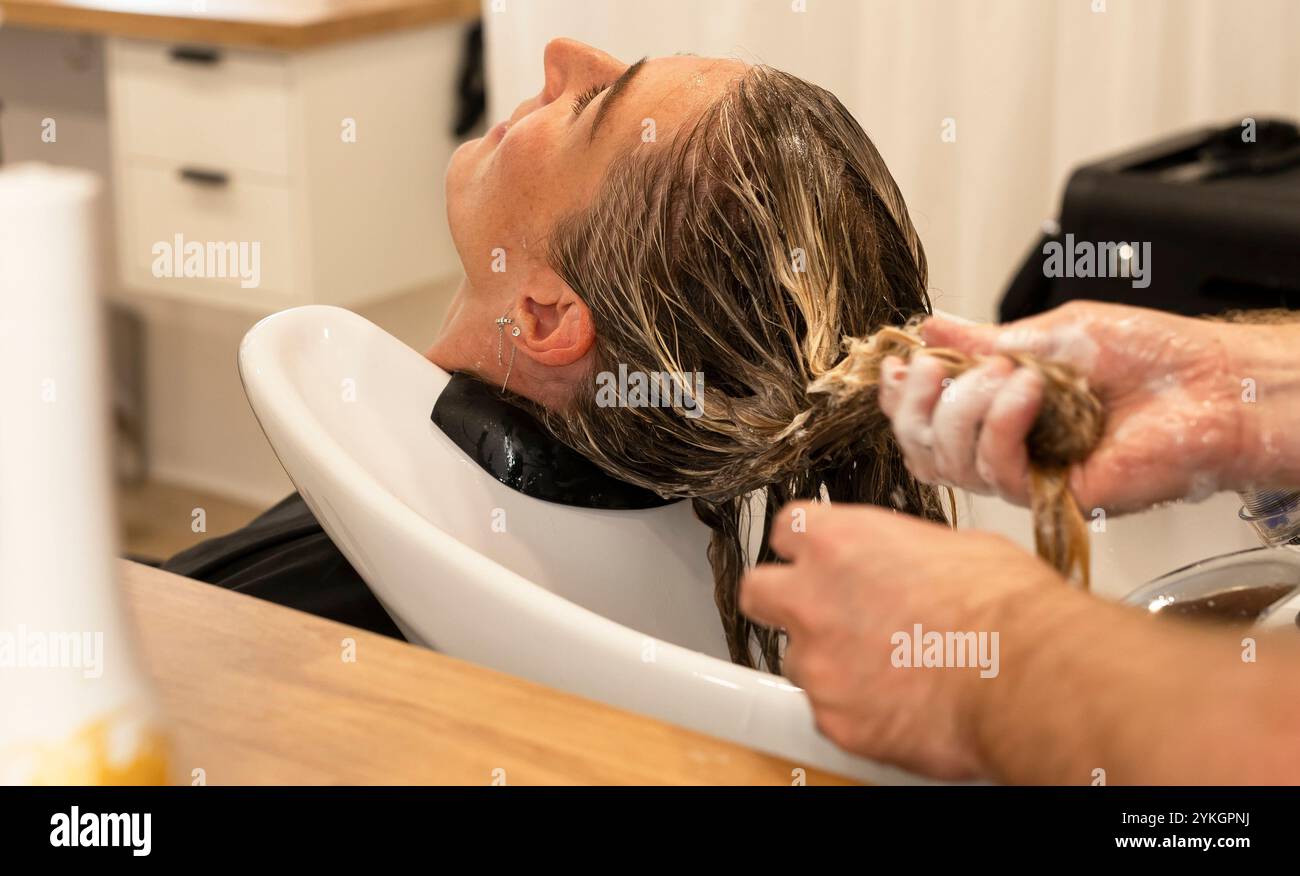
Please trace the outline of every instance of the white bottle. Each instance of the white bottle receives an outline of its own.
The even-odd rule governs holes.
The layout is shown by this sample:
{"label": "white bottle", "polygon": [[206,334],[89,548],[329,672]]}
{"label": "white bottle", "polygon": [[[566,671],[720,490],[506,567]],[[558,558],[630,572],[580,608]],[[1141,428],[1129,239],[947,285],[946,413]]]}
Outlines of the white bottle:
{"label": "white bottle", "polygon": [[166,779],[165,747],[149,685],[139,666],[116,575],[116,530],[109,467],[109,414],[101,308],[96,279],[101,272],[95,228],[99,181],[90,173],[28,164],[0,170],[0,782],[11,784],[129,784],[162,782]]}

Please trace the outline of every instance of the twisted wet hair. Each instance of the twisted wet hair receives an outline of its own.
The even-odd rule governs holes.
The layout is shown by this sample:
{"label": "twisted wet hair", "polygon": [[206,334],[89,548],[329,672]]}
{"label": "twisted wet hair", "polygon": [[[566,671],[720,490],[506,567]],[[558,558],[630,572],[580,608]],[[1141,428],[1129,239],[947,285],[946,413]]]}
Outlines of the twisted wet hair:
{"label": "twisted wet hair", "polygon": [[[713,530],[708,554],[715,578],[715,596],[733,661],[780,671],[780,635],[749,620],[737,610],[737,585],[748,563],[774,560],[767,537],[776,509],[793,498],[885,504],[931,519],[944,519],[939,492],[912,479],[873,393],[809,391],[810,385],[827,378],[846,355],[841,342],[930,311],[925,255],[896,185],[872,142],[833,94],[788,74],[756,65],[695,121],[662,144],[643,145],[613,163],[593,204],[559,223],[548,240],[551,265],[590,308],[596,330],[592,380],[582,385],[569,408],[541,413],[555,435],[617,477],[669,496],[691,498],[696,515]],[[623,366],[631,373],[703,374],[702,416],[688,417],[682,407],[601,406],[594,376]],[[750,496],[756,492],[765,497],[764,535],[755,557],[748,555]]]}

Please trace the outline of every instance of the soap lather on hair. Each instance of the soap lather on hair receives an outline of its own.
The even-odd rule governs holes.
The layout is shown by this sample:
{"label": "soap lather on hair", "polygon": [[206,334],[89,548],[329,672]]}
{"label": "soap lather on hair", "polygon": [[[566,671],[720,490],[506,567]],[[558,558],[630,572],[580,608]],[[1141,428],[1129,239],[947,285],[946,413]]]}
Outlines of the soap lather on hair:
{"label": "soap lather on hair", "polygon": [[[1027,439],[1031,478],[1030,491],[1036,553],[1068,578],[1076,578],[1085,589],[1089,586],[1089,545],[1087,524],[1067,484],[1070,467],[1085,460],[1101,439],[1105,422],[1103,406],[1084,379],[1067,365],[1043,360],[1026,353],[1002,353],[1021,367],[1035,370],[1043,380],[1042,404]],[[952,378],[983,362],[988,357],[970,356],[954,349],[927,347],[918,332],[919,322],[911,321],[903,328],[887,326],[866,338],[845,338],[844,345],[847,355],[835,367],[810,384],[807,392],[828,394],[833,405],[873,395],[880,382],[881,364],[886,357],[894,356],[907,361],[921,351],[944,364]]]}

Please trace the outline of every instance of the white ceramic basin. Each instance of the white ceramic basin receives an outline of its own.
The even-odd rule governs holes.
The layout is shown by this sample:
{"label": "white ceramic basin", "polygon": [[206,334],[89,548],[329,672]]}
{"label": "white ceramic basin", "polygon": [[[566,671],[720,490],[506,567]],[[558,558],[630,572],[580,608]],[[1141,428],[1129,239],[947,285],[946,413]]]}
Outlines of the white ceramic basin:
{"label": "white ceramic basin", "polygon": [[304,306],[268,316],[249,331],[240,347],[239,366],[249,401],[285,469],[324,528],[410,639],[450,655],[841,774],[881,782],[916,781],[907,774],[846,755],[817,733],[806,697],[784,679],[729,663],[705,555],[707,532],[684,503],[642,511],[600,511],[551,504],[513,491],[482,470],[430,422],[430,413],[449,376],[412,349],[350,310],[327,306]]}

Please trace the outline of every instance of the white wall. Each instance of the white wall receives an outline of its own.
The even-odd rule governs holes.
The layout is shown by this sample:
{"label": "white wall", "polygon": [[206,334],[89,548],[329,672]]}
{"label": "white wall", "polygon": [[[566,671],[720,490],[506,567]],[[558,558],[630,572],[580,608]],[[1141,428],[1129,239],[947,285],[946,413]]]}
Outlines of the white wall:
{"label": "white wall", "polygon": [[[936,306],[976,319],[993,319],[1004,284],[1023,258],[1043,219],[1055,216],[1068,171],[1076,165],[1183,128],[1265,114],[1300,117],[1300,55],[1294,47],[1300,28],[1300,3],[1276,0],[808,0],[484,0],[489,56],[488,83],[494,121],[541,88],[541,52],[547,40],[562,35],[592,43],[626,60],[685,51],[769,63],[834,90],[874,139],[897,179],[926,246]],[[1257,543],[1235,516],[1236,499],[1225,494],[1201,505],[1176,507],[1107,522],[1106,532],[1093,535],[1095,580],[1100,591],[1116,595],[1163,571],[1208,555]],[[1028,513],[991,499],[967,503],[962,523],[996,529],[1030,545]],[[956,142],[941,141],[941,126],[947,117],[956,120]]]}

